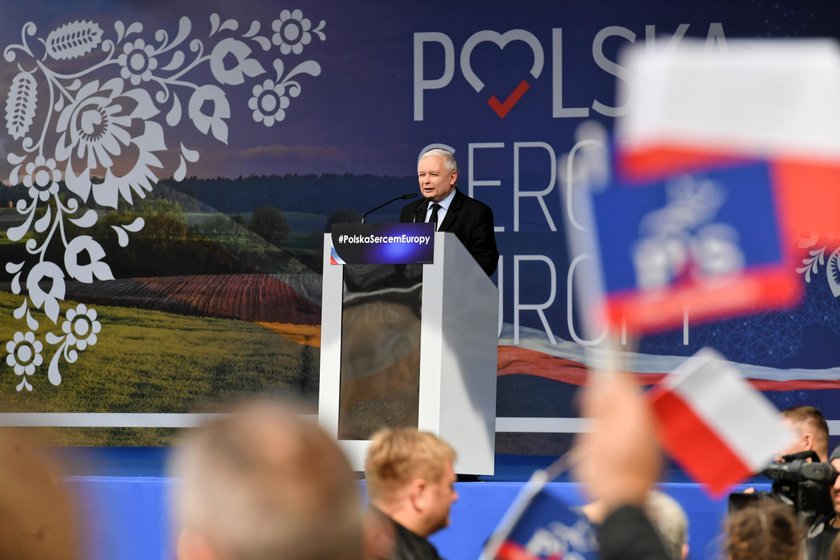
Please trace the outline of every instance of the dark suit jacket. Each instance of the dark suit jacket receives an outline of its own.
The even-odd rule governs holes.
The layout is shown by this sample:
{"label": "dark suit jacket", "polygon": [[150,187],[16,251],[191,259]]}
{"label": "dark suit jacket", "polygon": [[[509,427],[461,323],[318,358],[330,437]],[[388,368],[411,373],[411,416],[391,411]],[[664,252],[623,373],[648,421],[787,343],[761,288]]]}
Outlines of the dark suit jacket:
{"label": "dark suit jacket", "polygon": [[389,517],[376,507],[371,505],[370,508],[372,521],[370,529],[372,533],[370,537],[376,541],[388,543],[392,542],[393,548],[390,554],[384,556],[382,548],[391,548],[385,545],[378,550],[373,550],[369,556],[377,560],[442,560],[436,548],[425,538],[412,532]]}
{"label": "dark suit jacket", "polygon": [[[495,272],[497,268],[499,255],[495,239],[493,214],[491,209],[484,204],[463,194],[457,190],[443,221],[438,227],[438,231],[454,233],[483,270],[490,276]],[[425,221],[425,212],[430,202],[426,199],[413,202],[403,207],[400,217],[401,222]]]}
{"label": "dark suit jacket", "polygon": [[603,560],[669,560],[669,556],[653,524],[641,509],[631,506],[623,506],[608,515],[603,524],[597,528],[597,535],[600,551],[599,557]]}

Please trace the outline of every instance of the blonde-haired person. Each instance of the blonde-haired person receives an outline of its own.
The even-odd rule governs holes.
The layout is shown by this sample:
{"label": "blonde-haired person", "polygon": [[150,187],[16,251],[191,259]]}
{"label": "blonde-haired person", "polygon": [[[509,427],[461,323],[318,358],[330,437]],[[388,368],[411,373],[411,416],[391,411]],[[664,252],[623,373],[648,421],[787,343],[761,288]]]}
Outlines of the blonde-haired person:
{"label": "blonde-haired person", "polygon": [[645,513],[650,517],[659,534],[666,549],[673,560],[686,560],[689,551],[688,538],[688,516],[678,501],[663,492],[654,489],[650,491],[644,506]]}
{"label": "blonde-haired person", "polygon": [[372,515],[380,520],[380,534],[393,539],[393,548],[391,554],[384,557],[390,560],[432,560],[440,558],[436,549],[426,538],[449,525],[451,504],[459,498],[454,487],[456,476],[454,471],[455,453],[449,444],[433,434],[410,428],[383,429],[374,434],[366,456],[365,471],[367,490],[370,499]]}
{"label": "blonde-haired person", "polygon": [[286,560],[360,560],[363,556],[362,506],[356,477],[338,446],[314,421],[298,414],[296,410],[270,401],[255,401],[240,405],[188,434],[175,451],[171,468],[177,479],[174,491],[175,518],[178,532],[178,560],[242,560],[282,558]]}
{"label": "blonde-haired person", "polygon": [[728,560],[800,560],[802,553],[802,536],[796,516],[791,506],[771,501],[762,500],[755,502],[740,510],[731,513],[725,522],[725,552]]}
{"label": "blonde-haired person", "polygon": [[783,455],[806,451],[814,451],[822,462],[828,461],[829,430],[825,417],[818,408],[811,406],[804,405],[785,409],[781,413],[783,421],[794,430],[797,435],[797,441],[779,455]]}

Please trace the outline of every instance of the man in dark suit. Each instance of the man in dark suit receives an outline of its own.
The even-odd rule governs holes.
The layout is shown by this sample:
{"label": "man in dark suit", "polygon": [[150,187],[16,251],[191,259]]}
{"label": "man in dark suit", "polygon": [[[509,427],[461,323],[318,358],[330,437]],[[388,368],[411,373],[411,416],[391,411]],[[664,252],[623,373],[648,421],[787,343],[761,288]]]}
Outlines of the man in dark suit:
{"label": "man in dark suit", "polygon": [[496,271],[499,255],[495,240],[493,214],[491,209],[484,204],[461,193],[456,187],[458,175],[457,164],[452,152],[435,148],[424,153],[418,163],[418,181],[423,199],[410,203],[401,210],[400,222],[434,222],[438,224],[437,231],[454,233],[484,271],[490,276]]}

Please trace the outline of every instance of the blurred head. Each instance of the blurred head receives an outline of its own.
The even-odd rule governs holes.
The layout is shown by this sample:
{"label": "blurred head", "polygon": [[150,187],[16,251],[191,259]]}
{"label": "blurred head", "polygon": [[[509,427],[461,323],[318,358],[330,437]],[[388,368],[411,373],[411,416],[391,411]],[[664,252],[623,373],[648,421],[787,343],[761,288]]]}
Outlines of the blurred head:
{"label": "blurred head", "polygon": [[657,529],[672,560],[683,560],[687,557],[689,549],[687,539],[688,521],[685,511],[676,500],[664,493],[653,489],[649,494],[645,506],[645,511]]}
{"label": "blurred head", "polygon": [[781,412],[783,421],[791,427],[798,436],[797,441],[788,448],[780,452],[780,456],[798,452],[814,450],[823,462],[827,461],[828,451],[829,432],[826,420],[818,408],[810,406],[799,406],[786,409]]}
{"label": "blurred head", "polygon": [[451,504],[459,498],[454,488],[455,476],[454,470],[455,452],[447,443],[433,434],[408,428],[381,430],[374,435],[366,456],[365,467],[368,494],[373,504],[403,526],[422,536],[428,536],[448,525]]}
{"label": "blurred head", "polygon": [[767,501],[758,501],[740,510],[731,513],[726,522],[726,547],[727,557],[731,560],[751,560],[759,558],[766,560],[796,560],[800,558],[801,536],[794,510],[789,505]]}
{"label": "blurred head", "polygon": [[9,431],[0,431],[0,535],[0,560],[77,560],[81,558],[78,518],[79,513],[60,477],[60,473],[53,461],[34,445]]}
{"label": "blurred head", "polygon": [[171,471],[180,479],[174,490],[175,519],[179,528],[178,560],[237,560],[271,558],[302,560],[338,559],[358,560],[362,553],[362,515],[357,481],[346,459],[334,441],[313,421],[271,402],[253,402],[239,407],[188,434],[174,454]]}
{"label": "blurred head", "polygon": [[[840,516],[840,475],[835,480],[830,492],[833,505],[836,516]],[[832,452],[829,459],[830,464],[834,467],[836,471],[840,472],[840,446],[837,446]]]}
{"label": "blurred head", "polygon": [[446,198],[455,187],[458,175],[457,163],[452,152],[436,148],[423,153],[418,162],[418,177],[421,194],[427,199],[438,202]]}

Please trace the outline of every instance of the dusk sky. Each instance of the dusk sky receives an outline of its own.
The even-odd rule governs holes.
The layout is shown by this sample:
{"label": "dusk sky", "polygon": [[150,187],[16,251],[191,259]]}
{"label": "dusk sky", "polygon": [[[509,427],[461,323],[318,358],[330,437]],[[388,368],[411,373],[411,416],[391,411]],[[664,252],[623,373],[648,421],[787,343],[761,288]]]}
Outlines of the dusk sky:
{"label": "dusk sky", "polygon": [[[20,42],[23,25],[32,20],[38,32],[27,40],[39,54],[44,48],[37,42],[59,27],[78,20],[94,21],[103,31],[102,40],[115,40],[114,21],[143,23],[143,33],[133,36],[157,47],[155,32],[162,28],[174,38],[181,15],[192,19],[192,28],[184,47],[192,40],[202,41],[206,56],[221,37],[241,37],[255,19],[261,23],[260,34],[271,38],[272,24],[284,10],[300,9],[314,30],[323,20],[324,41],[313,35],[300,54],[281,55],[276,45],[267,53],[248,42],[267,74],[246,78],[243,84],[222,86],[230,105],[228,145],[197,131],[184,120],[174,129],[163,122],[170,101],[158,104],[168,150],[177,150],[180,143],[201,153],[200,160],[189,168],[188,175],[234,177],[251,174],[344,172],[402,176],[413,175],[417,151],[431,142],[443,142],[462,150],[468,143],[545,141],[561,152],[570,148],[573,130],[582,119],[552,119],[552,98],[562,97],[564,107],[593,107],[596,102],[611,104],[616,78],[593,61],[597,33],[609,26],[621,26],[643,41],[649,24],[656,23],[656,35],[673,33],[682,22],[690,24],[685,35],[705,36],[711,22],[722,22],[726,34],[770,35],[781,23],[788,34],[820,34],[826,18],[812,11],[748,1],[744,11],[734,14],[726,2],[674,8],[667,2],[657,7],[656,16],[602,2],[584,4],[541,0],[493,7],[484,2],[398,2],[375,0],[362,3],[325,0],[291,3],[250,1],[120,0],[81,2],[42,0],[30,2],[6,2],[0,28],[5,45]],[[443,32],[454,44],[455,73],[445,88],[424,93],[425,119],[420,123],[413,120],[413,37],[416,32]],[[248,104],[254,86],[275,75],[271,61],[282,57],[287,72],[298,63],[310,59],[320,64],[320,76],[299,75],[300,97],[292,98],[284,119],[270,127],[253,120]],[[534,56],[521,43],[511,42],[502,49],[487,43],[478,46],[473,53],[472,68],[487,87],[476,93],[462,73],[458,60],[466,39],[481,30],[503,31],[523,28],[540,42],[545,65],[537,79],[527,73]],[[491,111],[486,100],[495,93],[503,101],[524,78],[530,79],[530,90],[503,120]],[[426,48],[426,79],[441,76],[443,47],[431,42]],[[208,38],[210,13],[238,20],[240,29]],[[48,59],[41,62],[53,70],[71,67],[78,71],[92,66],[102,52],[94,52],[69,63]],[[1,64],[3,99],[18,65],[32,70],[32,59],[19,55],[15,61]],[[180,79],[198,86],[214,83],[205,61]],[[81,76],[84,82],[119,77],[120,67],[115,64]],[[599,47],[610,60],[627,39],[611,34]],[[45,85],[41,82],[34,130],[47,107]],[[590,109],[590,116],[611,125],[611,118]],[[139,83],[153,95],[159,91],[152,80]],[[171,157],[161,177],[171,175],[177,160]],[[185,104],[189,88],[172,87]],[[172,52],[159,56],[158,74],[171,56]],[[7,152],[15,143],[4,133],[3,146]],[[3,162],[0,175],[7,178],[10,166]],[[56,139],[46,135],[45,149]],[[557,77],[563,81],[562,91],[556,88]],[[505,168],[511,168],[510,155],[506,155]]]}

